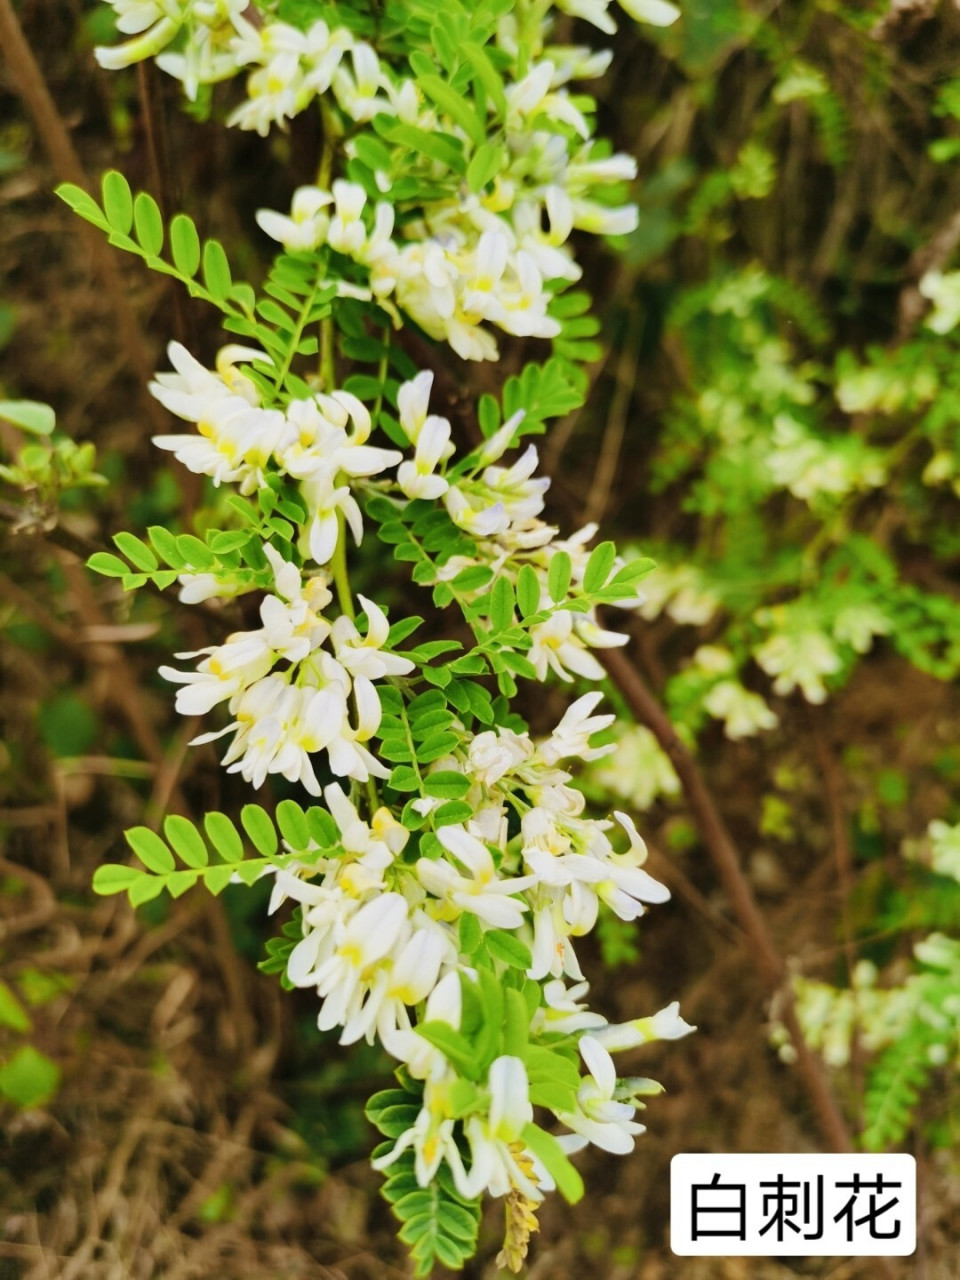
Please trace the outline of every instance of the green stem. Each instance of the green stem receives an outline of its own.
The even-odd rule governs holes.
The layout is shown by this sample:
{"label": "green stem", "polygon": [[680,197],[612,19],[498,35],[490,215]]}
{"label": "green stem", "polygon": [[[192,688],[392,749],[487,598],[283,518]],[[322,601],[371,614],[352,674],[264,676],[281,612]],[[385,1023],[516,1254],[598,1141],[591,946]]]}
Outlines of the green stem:
{"label": "green stem", "polygon": [[332,392],[335,388],[334,332],[332,322],[328,319],[320,322],[320,372],[323,388],[328,393]]}
{"label": "green stem", "polygon": [[289,340],[285,356],[282,364],[278,369],[275,381],[275,389],[279,391],[291,367],[297,348],[301,341],[308,317],[313,306],[322,281],[316,280],[309,296],[302,307],[292,336]]}
{"label": "green stem", "polygon": [[416,775],[421,798],[426,798],[426,794],[422,776],[417,758],[416,750],[408,717],[406,711],[406,706],[404,702],[401,706],[401,715],[404,725],[406,740],[412,757],[411,761],[412,767]]}
{"label": "green stem", "polygon": [[346,544],[347,534],[345,520],[342,511],[338,510],[337,514],[338,526],[338,540],[331,564],[338,602],[342,612],[354,622],[356,618],[356,612],[354,607],[347,569],[346,556]]}
{"label": "green stem", "polygon": [[[338,526],[338,539],[331,565],[338,602],[342,612],[353,622],[356,618],[356,611],[349,582],[346,557],[346,549],[347,533],[346,524],[342,511],[338,510],[337,514]],[[373,777],[368,777],[365,786],[371,818],[380,806],[378,791]]]}

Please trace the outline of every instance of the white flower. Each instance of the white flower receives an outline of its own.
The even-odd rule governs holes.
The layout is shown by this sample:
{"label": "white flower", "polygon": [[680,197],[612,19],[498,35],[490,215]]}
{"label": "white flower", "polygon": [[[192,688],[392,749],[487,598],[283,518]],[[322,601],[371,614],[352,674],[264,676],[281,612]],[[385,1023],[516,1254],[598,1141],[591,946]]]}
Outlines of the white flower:
{"label": "white flower", "polygon": [[660,795],[671,796],[679,794],[680,784],[669,758],[659,745],[651,731],[643,725],[621,726],[615,751],[594,768],[591,775],[597,784],[630,803],[635,809],[648,810]]}
{"label": "white flower", "polygon": [[560,978],[555,978],[545,983],[543,989],[544,1004],[535,1012],[531,1030],[548,1034],[569,1034],[588,1029],[592,1032],[606,1025],[606,1019],[601,1015],[589,1010],[581,1001],[590,988],[588,982],[580,982],[568,989]]}
{"label": "white flower", "polygon": [[353,45],[351,52],[352,72],[344,65],[339,65],[332,77],[331,84],[339,105],[349,117],[358,122],[368,121],[379,113],[394,114],[394,108],[389,98],[381,96],[380,90],[386,88],[388,82],[381,70],[378,58],[372,47],[362,42]]}
{"label": "white flower", "polygon": [[[310,759],[312,754],[337,746],[343,733],[348,732],[346,701],[341,686],[332,684],[322,689],[288,685],[281,676],[271,676],[248,687],[232,707],[237,720],[220,733],[238,730],[223,760],[229,772],[238,772],[256,788],[262,786],[268,774],[279,774],[301,784],[313,795],[319,795],[321,790]],[[201,735],[195,742],[207,741],[222,734]],[[338,769],[331,758],[333,771],[343,777],[348,769]]]}
{"label": "white flower", "polygon": [[616,1052],[634,1048],[655,1041],[680,1039],[697,1029],[686,1023],[679,1013],[679,1002],[674,1002],[650,1017],[637,1019],[624,1024],[606,1026],[590,1033],[607,1051]]}
{"label": "white flower", "polygon": [[681,9],[666,0],[619,0],[621,7],[635,20],[657,26],[670,26],[681,16]]}
{"label": "white flower", "polygon": [[441,476],[434,474],[436,466],[445,455],[450,439],[451,429],[448,420],[432,416],[424,421],[417,436],[415,457],[413,461],[403,461],[397,471],[398,484],[406,496],[412,499],[435,499],[442,496],[449,487],[447,480]]}
{"label": "white flower", "polygon": [[317,565],[325,565],[332,559],[340,536],[338,513],[342,512],[358,546],[362,540],[363,524],[360,509],[348,485],[335,486],[328,472],[315,472],[302,483],[302,492],[312,516],[311,522],[301,537],[299,550],[304,554],[308,554]]}
{"label": "white flower", "polygon": [[533,747],[528,734],[519,735],[505,727],[495,731],[486,731],[473,738],[469,746],[468,755],[470,773],[485,786],[492,787],[507,773],[530,758],[533,753]]}
{"label": "white flower", "polygon": [[775,677],[773,688],[777,694],[786,695],[798,687],[808,702],[819,704],[825,701],[827,693],[822,677],[837,673],[841,668],[841,661],[828,636],[820,630],[811,627],[792,633],[777,633],[769,637],[755,653],[756,660],[767,674]]}
{"label": "white flower", "polygon": [[336,210],[328,225],[327,241],[334,250],[350,257],[358,256],[366,240],[366,229],[361,216],[367,199],[363,188],[357,184],[343,180],[333,182],[332,192]]}
{"label": "white flower", "polygon": [[591,1033],[580,1038],[579,1049],[590,1074],[586,1077],[577,1094],[577,1112],[559,1112],[558,1120],[599,1148],[615,1154],[626,1154],[633,1150],[635,1136],[645,1131],[644,1127],[633,1120],[636,1110],[636,1104],[619,1099],[616,1071],[609,1053]]}
{"label": "white flower", "polygon": [[367,617],[367,635],[362,637],[353,621],[344,614],[333,625],[331,638],[338,661],[355,677],[363,676],[372,681],[393,675],[408,675],[416,666],[411,660],[380,651],[388,639],[389,623],[383,611],[372,601],[358,593],[358,599]]}
{"label": "white flower", "polygon": [[938,874],[960,881],[960,826],[952,826],[940,820],[934,820],[929,824],[928,831],[932,847],[931,868]]}
{"label": "white flower", "polygon": [[416,444],[421,430],[427,419],[430,395],[435,374],[430,370],[424,370],[417,374],[413,379],[403,383],[398,390],[397,403],[400,424],[413,444]]}
{"label": "white flower", "polygon": [[934,303],[933,309],[925,321],[929,328],[941,335],[951,332],[960,322],[960,272],[949,272],[931,271],[926,273],[919,283],[919,289],[922,295]]}
{"label": "white flower", "polygon": [[456,909],[456,914],[465,911],[471,913],[493,928],[514,929],[521,925],[529,906],[513,896],[535,883],[535,877],[514,877],[499,879],[490,850],[461,826],[451,825],[439,828],[437,835],[441,843],[470,872],[469,876],[460,875],[446,860],[421,858],[416,865],[416,874],[424,888]]}
{"label": "white flower", "polygon": [[167,666],[161,666],[158,671],[163,678],[181,685],[176,696],[176,708],[179,713],[188,716],[203,716],[220,702],[225,701],[266,675],[274,664],[274,656],[262,632],[239,632],[230,636],[222,646],[211,646],[199,651],[177,653],[176,657],[183,660],[206,654],[195,671],[186,672]]}
{"label": "white flower", "polygon": [[474,1199],[485,1191],[494,1196],[504,1196],[517,1188],[527,1199],[538,1200],[543,1197],[538,1187],[525,1172],[518,1161],[517,1145],[523,1130],[533,1119],[533,1109],[529,1100],[529,1086],[525,1066],[519,1058],[505,1055],[494,1060],[487,1075],[490,1099],[488,1116],[472,1115],[465,1121],[464,1132],[470,1147],[472,1165],[466,1177],[458,1177],[458,1171],[453,1169],[455,1186],[468,1199]]}
{"label": "white flower", "polygon": [[449,487],[443,495],[444,504],[451,519],[457,526],[478,537],[489,537],[506,531],[510,524],[510,518],[502,502],[495,502],[488,505],[472,495],[468,496],[461,487],[455,485]]}
{"label": "white flower", "polygon": [[574,630],[573,613],[557,610],[545,621],[531,628],[530,633],[533,644],[527,656],[534,666],[539,680],[545,680],[550,669],[563,680],[569,682],[572,678],[572,673],[590,681],[601,681],[605,675],[603,667],[588,651],[586,646]]}
{"label": "white flower", "polygon": [[450,1079],[442,1076],[428,1078],[425,1085],[423,1099],[424,1104],[413,1126],[400,1135],[391,1151],[372,1162],[373,1168],[383,1170],[393,1164],[403,1152],[412,1146],[415,1153],[415,1174],[419,1186],[426,1187],[434,1179],[441,1164],[445,1161],[452,1171],[456,1185],[460,1190],[467,1185],[467,1177],[454,1134],[454,1123],[450,1103]]}
{"label": "white flower", "polygon": [[314,250],[325,241],[329,224],[328,206],[332,203],[332,196],[315,186],[302,186],[294,192],[290,215],[286,216],[269,210],[258,210],[255,216],[258,224],[267,235],[283,244],[285,248],[293,252]]}
{"label": "white flower", "polygon": [[703,700],[704,709],[711,715],[725,722],[725,735],[732,740],[739,740],[761,731],[775,728],[779,722],[777,715],[770,709],[762,697],[745,689],[738,680],[722,680],[710,689]]}
{"label": "white flower", "polygon": [[594,692],[583,696],[570,705],[548,740],[538,746],[537,754],[547,765],[554,765],[563,758],[574,757],[586,761],[596,760],[617,749],[615,744],[592,749],[589,745],[589,738],[613,724],[616,715],[610,714],[595,716],[591,714],[603,698],[602,692]]}
{"label": "white flower", "polygon": [[[449,1069],[445,1056],[413,1028],[387,1031],[382,1037],[384,1046],[393,1057],[403,1062],[414,1078],[436,1081],[448,1074]],[[460,1027],[462,1010],[461,976],[459,971],[451,969],[436,984],[427,997],[423,1020],[427,1022],[442,1021],[457,1031]]]}
{"label": "white flower", "polygon": [[840,611],[834,620],[833,636],[842,643],[848,643],[858,653],[868,653],[876,636],[890,634],[893,629],[893,624],[889,617],[878,607],[870,603],[849,605]]}

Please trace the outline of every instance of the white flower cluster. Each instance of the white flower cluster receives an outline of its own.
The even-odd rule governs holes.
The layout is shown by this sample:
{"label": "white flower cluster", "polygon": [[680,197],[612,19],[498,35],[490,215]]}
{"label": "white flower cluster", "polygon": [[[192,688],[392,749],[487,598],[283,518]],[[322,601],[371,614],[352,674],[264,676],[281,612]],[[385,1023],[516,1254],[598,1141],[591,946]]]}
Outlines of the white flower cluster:
{"label": "white flower cluster", "polygon": [[680,782],[669,758],[659,745],[653,733],[645,726],[622,723],[617,726],[616,749],[590,768],[588,778],[606,793],[639,810],[646,811],[661,797],[671,797],[680,794]]}
{"label": "white flower cluster", "polygon": [[[413,463],[403,463],[397,472],[400,487],[409,498],[441,496],[453,523],[478,540],[474,556],[452,556],[438,573],[440,581],[450,581],[472,566],[483,565],[515,579],[523,563],[535,568],[541,584],[541,609],[550,606],[548,579],[551,560],[561,551],[570,556],[572,586],[580,586],[589,556],[587,545],[596,534],[596,525],[588,525],[566,540],[559,539],[557,528],[539,519],[550,480],[534,475],[538,462],[537,448],[531,444],[510,468],[494,465],[509,448],[522,419],[521,413],[508,420],[477,452],[473,469],[459,475],[452,484],[434,470],[451,458],[450,425],[446,418],[428,413],[433,374],[426,370],[400,388],[398,402],[400,424],[417,451]],[[628,636],[600,628],[593,608],[584,612],[553,611],[549,618],[531,628],[532,646],[527,655],[541,681],[551,672],[567,682],[575,675],[590,681],[603,680],[605,671],[589,650],[624,645]],[[617,607],[636,608],[643,600],[632,588]]]}
{"label": "white flower cluster", "polygon": [[694,665],[708,677],[715,680],[703,699],[703,707],[711,716],[724,721],[726,736],[735,741],[776,727],[780,721],[761,696],[746,689],[735,676],[735,663],[732,653],[713,645],[700,647],[694,655]]}
{"label": "white flower cluster", "polygon": [[932,870],[938,874],[960,881],[960,825],[951,825],[941,820],[934,820],[929,824],[928,833],[931,849],[930,865]]}
{"label": "white flower cluster", "polygon": [[821,705],[828,695],[823,677],[839,673],[843,664],[829,636],[818,628],[811,626],[800,630],[775,632],[757,649],[754,656],[763,670],[774,679],[773,689],[775,693],[785,696],[799,688],[808,702]]}
{"label": "white flower cluster", "polygon": [[[542,608],[551,605],[547,584],[551,559],[562,550],[571,557],[573,585],[581,583],[595,526],[588,526],[566,542],[539,517],[548,480],[536,477],[537,450],[531,445],[510,468],[495,464],[511,444],[522,414],[504,424],[452,483],[442,474],[453,453],[449,420],[428,412],[433,375],[425,371],[398,389],[399,421],[414,450],[412,458],[367,443],[371,429],[370,412],[353,394],[336,390],[290,401],[285,410],[264,407],[254,381],[238,369],[240,362],[266,359],[254,349],[229,345],[220,352],[214,372],[203,367],[180,345],[172,342],[168,351],[176,372],[158,375],[150,390],[171,412],[197,425],[197,433],[157,436],[154,441],[193,471],[252,492],[264,485],[267,472],[288,476],[298,484],[307,513],[297,544],[304,559],[325,567],[333,558],[347,526],[359,544],[364,526],[354,489],[399,463],[395,483],[405,498],[441,499],[453,523],[478,540],[475,557],[453,556],[440,571],[440,579],[452,579],[465,568],[483,564],[515,576],[524,562],[533,566],[540,577]],[[278,588],[261,606],[263,629],[233,636],[224,645],[205,650],[196,673],[164,668],[165,676],[182,684],[177,708],[186,715],[203,714],[224,700],[236,719],[221,733],[236,732],[224,762],[259,787],[269,772],[300,780],[317,794],[310,752],[327,751],[336,774],[361,779],[386,775],[364,746],[379,725],[380,705],[370,680],[411,671],[409,661],[379,652],[389,631],[385,617],[374,603],[364,600],[369,632],[362,641],[348,617],[331,624],[320,615],[331,597],[326,576],[314,574],[304,584],[299,570],[267,546]],[[603,668],[589,650],[625,644],[627,636],[600,628],[593,613],[556,610],[532,629],[529,657],[538,677],[603,679]],[[235,593],[230,584],[210,574],[185,575],[183,597],[192,601]],[[357,705],[357,724],[351,724],[348,713],[351,692]],[[622,606],[636,606],[639,597],[631,590]],[[295,664],[278,673],[279,662]],[[322,648],[328,638],[335,653]]]}
{"label": "white flower cluster", "polygon": [[775,417],[772,444],[764,459],[775,484],[788,489],[797,498],[809,502],[820,495],[838,498],[858,489],[875,488],[885,483],[886,472],[878,452],[870,449],[855,438],[841,442],[829,441],[814,436],[798,421],[788,413],[780,413]]}
{"label": "white flower cluster", "polygon": [[925,274],[919,284],[920,293],[933,304],[932,309],[926,320],[928,327],[938,334],[943,335],[951,332],[960,322],[960,271],[951,272],[931,271]]}
{"label": "white flower cluster", "polygon": [[[273,773],[302,784],[311,795],[321,795],[311,756],[326,751],[331,772],[363,782],[370,777],[386,777],[389,772],[365,745],[378,730],[383,712],[374,682],[387,676],[407,674],[414,669],[411,661],[381,650],[389,631],[386,617],[373,601],[358,597],[367,617],[367,634],[361,635],[352,619],[343,614],[331,624],[321,614],[332,598],[324,574],[302,579],[300,570],[264,543],[277,588],[260,603],[261,629],[233,634],[223,644],[177,655],[179,659],[203,658],[194,672],[163,666],[159,673],[179,685],[176,704],[180,714],[199,717],[224,701],[233,719],[224,729],[194,738],[195,745],[234,734],[223,763],[257,788]],[[350,698],[355,703],[356,723],[351,723]],[[322,647],[328,640],[332,652]]]}
{"label": "white flower cluster", "polygon": [[[235,24],[247,6],[247,0],[109,0],[116,14],[118,32],[134,37],[118,46],[96,48],[95,55],[100,66],[113,71],[154,56],[161,69],[181,80],[190,99],[195,99],[200,85],[227,79],[236,73],[238,65],[234,48]],[[176,40],[181,46],[177,52],[166,51]]]}
{"label": "white flower cluster", "polygon": [[[293,251],[313,250],[325,244],[368,268],[370,293],[386,306],[400,308],[435,339],[448,342],[463,359],[496,360],[499,348],[485,323],[514,336],[552,338],[560,333],[560,324],[548,314],[548,280],[577,281],[581,273],[568,242],[574,228],[597,234],[626,234],[638,225],[635,205],[607,206],[593,198],[596,187],[633,179],[636,162],[626,154],[592,160],[586,122],[576,113],[576,130],[582,140],[573,153],[563,134],[530,127],[530,118],[545,115],[564,124],[570,115],[569,99],[552,89],[559,73],[552,62],[542,62],[506,92],[512,107],[505,138],[510,149],[491,193],[464,192],[423,205],[419,215],[396,226],[395,207],[388,198],[391,178],[379,175],[386,194],[365,219],[366,193],[358,184],[338,179],[329,192],[313,185],[295,191],[289,216],[263,209],[256,215],[263,230]],[[412,110],[408,121],[427,131],[437,127],[436,112],[421,105],[415,92],[407,95]]]}
{"label": "white flower cluster", "polygon": [[[591,735],[609,724],[614,717],[594,714],[601,695],[593,692],[576,701],[544,743],[506,729],[483,731],[431,769],[461,771],[472,784],[466,797],[475,814],[467,823],[438,827],[439,856],[407,861],[402,856],[410,834],[382,808],[367,825],[336,783],[323,794],[340,831],[339,846],[308,867],[277,872],[273,906],[290,896],[302,905],[303,937],[290,954],[286,973],[295,985],[316,990],[322,1001],[318,1021],[321,1029],[341,1028],[341,1043],[376,1039],[425,1086],[423,1111],[378,1167],[385,1167],[413,1145],[420,1185],[427,1185],[445,1159],[462,1195],[505,1194],[515,1187],[537,1200],[550,1181],[530,1181],[517,1162],[521,1130],[532,1118],[525,1069],[518,1059],[498,1058],[489,1069],[488,1096],[463,1126],[472,1159],[467,1173],[455,1142],[451,1089],[458,1076],[445,1055],[416,1033],[412,1010],[425,1001],[425,1020],[461,1028],[462,981],[473,982],[477,973],[459,952],[459,921],[468,913],[485,929],[510,930],[529,942],[533,961],[526,976],[544,983],[545,1003],[536,1015],[534,1028],[556,1033],[590,1032],[579,1041],[587,1072],[574,1109],[557,1117],[571,1132],[565,1143],[570,1151],[590,1142],[610,1152],[628,1152],[638,1131],[630,1092],[618,1085],[609,1051],[686,1034],[690,1029],[673,1005],[656,1016],[613,1028],[581,1004],[587,990],[572,941],[592,928],[601,900],[624,920],[636,920],[648,902],[665,902],[669,892],[642,869],[646,850],[627,815],[615,815],[629,842],[625,852],[616,853],[607,834],[612,824],[583,817],[584,798],[558,763],[566,758],[590,759],[605,749],[590,748]],[[518,836],[507,836],[508,809],[522,813]]]}
{"label": "white flower cluster", "polygon": [[372,477],[401,462],[401,453],[366,444],[372,427],[369,411],[353,394],[337,390],[291,401],[285,411],[263,407],[255,383],[235,368],[240,361],[269,361],[260,350],[229,345],[219,353],[216,372],[205,369],[179,343],[171,343],[167,351],[177,373],[159,374],[149,389],[170,412],[197,425],[197,434],[157,436],[153,443],[171,452],[193,472],[210,476],[216,485],[226,482],[238,484],[242,493],[252,493],[262,486],[268,465],[298,481],[312,516],[302,537],[302,551],[320,565],[327,564],[336,549],[340,521],[346,520],[358,544],[362,537],[362,519],[350,482]]}
{"label": "white flower cluster", "polygon": [[[329,190],[307,186],[296,191],[289,216],[262,210],[260,225],[292,251],[314,250],[324,243],[368,268],[372,293],[387,309],[404,311],[434,339],[446,341],[466,360],[497,359],[498,347],[488,325],[518,337],[554,338],[562,329],[549,311],[549,280],[576,281],[581,273],[569,243],[574,229],[605,235],[627,234],[638,225],[635,205],[611,202],[609,188],[637,176],[632,156],[596,154],[590,124],[567,89],[571,79],[596,77],[608,67],[611,53],[549,45],[552,15],[543,5],[535,30],[518,31],[515,14],[504,17],[496,40],[513,65],[501,92],[500,158],[485,186],[474,192],[458,182],[444,160],[405,151],[391,173],[378,168],[374,177],[383,197],[364,219],[365,191],[341,179]],[[135,38],[120,46],[96,50],[101,64],[116,69],[151,55],[195,97],[200,86],[249,69],[245,97],[228,122],[264,135],[329,93],[345,121],[363,125],[377,116],[390,116],[422,137],[438,134],[469,157],[478,142],[458,119],[438,108],[414,81],[344,27],[317,20],[305,32],[236,0],[111,0],[121,31]],[[392,199],[393,182],[414,172],[441,194],[401,210]],[[559,7],[607,31],[615,29],[606,0],[574,0]],[[629,0],[628,10],[641,21],[668,26],[680,12],[663,0]],[[356,137],[345,143],[348,156],[358,155]],[[339,129],[328,112],[324,131]]]}
{"label": "white flower cluster", "polygon": [[[456,1066],[415,1029],[421,1020],[461,1026],[463,984],[478,980],[471,955],[461,949],[465,917],[479,938],[492,931],[516,935],[528,983],[542,984],[540,1005],[531,1014],[531,1034],[577,1034],[585,1070],[575,1102],[554,1113],[567,1130],[566,1150],[591,1142],[610,1152],[629,1151],[641,1126],[633,1119],[641,1096],[659,1088],[650,1082],[618,1082],[609,1051],[690,1031],[673,1006],[648,1019],[613,1028],[581,1003],[588,989],[574,945],[595,926],[601,904],[628,922],[670,894],[642,868],[647,852],[629,815],[617,811],[614,822],[590,818],[565,762],[598,760],[614,748],[590,745],[615,717],[597,713],[600,692],[576,699],[544,742],[502,725],[473,734],[451,713],[444,713],[453,736],[444,756],[414,768],[420,794],[410,800],[415,816],[435,829],[410,857],[411,831],[385,807],[374,808],[375,780],[392,776],[370,743],[383,722],[389,681],[391,716],[404,701],[403,689],[415,663],[386,649],[389,627],[382,608],[360,594],[367,627],[361,633],[341,578],[347,525],[359,540],[363,526],[353,489],[397,465],[396,479],[378,481],[378,492],[401,507],[410,499],[434,501],[477,541],[475,556],[454,556],[441,570],[447,580],[478,566],[518,577],[522,566],[535,568],[547,621],[531,624],[530,662],[538,676],[601,678],[591,647],[622,643],[625,637],[601,631],[590,614],[557,609],[547,590],[551,559],[563,550],[570,558],[571,591],[582,584],[592,526],[564,543],[540,518],[547,481],[536,477],[537,453],[531,445],[511,467],[499,464],[521,424],[518,414],[453,469],[450,422],[430,411],[431,373],[421,373],[397,389],[398,419],[413,456],[369,445],[370,413],[353,395],[331,390],[269,408],[244,363],[269,361],[252,348],[226,347],[210,371],[174,343],[169,351],[175,372],[158,375],[151,390],[170,411],[197,425],[196,433],[156,439],[194,471],[252,493],[280,475],[296,484],[303,501],[299,565],[263,541],[274,585],[260,604],[260,627],[230,635],[224,643],[178,657],[201,660],[193,670],[161,667],[161,675],[178,684],[177,709],[199,717],[225,702],[232,718],[225,728],[194,739],[203,743],[230,734],[224,765],[257,787],[276,773],[322,797],[338,831],[335,847],[298,849],[295,861],[275,871],[274,909],[288,897],[300,903],[303,936],[288,955],[287,977],[320,997],[319,1027],[340,1029],[342,1043],[375,1038],[425,1086],[422,1114],[380,1163],[385,1168],[411,1146],[424,1186],[445,1160],[462,1195],[501,1194],[517,1189],[536,1201],[552,1181],[520,1139],[532,1116],[525,1062],[506,1054],[496,1059],[469,1115],[451,1108]],[[436,772],[451,780],[471,816],[443,823],[430,779]],[[186,577],[192,600],[231,592],[231,569]],[[322,787],[315,768],[319,755],[334,778],[368,785],[369,821],[338,781]],[[465,1165],[453,1131],[460,1123],[472,1158]],[[329,619],[332,563],[340,611]]]}
{"label": "white flower cluster", "polygon": [[875,637],[891,633],[894,624],[879,606],[867,599],[844,605],[829,622],[829,628],[801,608],[781,605],[759,610],[755,616],[756,622],[771,632],[754,651],[754,657],[763,670],[774,679],[774,692],[786,696],[798,688],[809,703],[822,704],[828,696],[824,678],[840,673],[844,664],[837,644],[848,645],[857,653],[864,654],[871,649]]}
{"label": "white flower cluster", "polygon": [[650,622],[665,612],[677,624],[699,626],[710,622],[722,606],[720,598],[707,584],[705,575],[692,565],[659,565],[644,582],[642,602],[640,606],[640,615]]}

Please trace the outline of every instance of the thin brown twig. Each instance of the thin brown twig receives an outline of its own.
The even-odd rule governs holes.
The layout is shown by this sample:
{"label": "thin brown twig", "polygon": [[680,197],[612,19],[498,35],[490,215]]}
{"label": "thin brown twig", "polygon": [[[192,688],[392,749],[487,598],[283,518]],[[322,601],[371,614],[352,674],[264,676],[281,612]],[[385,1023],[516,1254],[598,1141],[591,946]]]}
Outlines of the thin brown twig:
{"label": "thin brown twig", "polygon": [[805,1041],[783,958],[779,955],[741,867],[739,854],[694,760],[667,717],[621,649],[600,650],[607,671],[639,722],[649,728],[671,761],[681,783],[692,818],[728,896],[755,965],[769,996],[778,998],[780,1014],[796,1053],[797,1069],[824,1136],[832,1150],[841,1152],[854,1150],[849,1129],[825,1077],[824,1069]]}
{"label": "thin brown twig", "polygon": [[636,383],[638,346],[635,321],[627,340],[623,344],[616,367],[615,387],[594,475],[581,523],[600,522],[606,511],[624,439],[627,416]]}
{"label": "thin brown twig", "polygon": [[671,858],[646,841],[648,855],[646,867],[656,878],[662,881],[700,915],[730,944],[741,945],[743,940],[742,930],[716,910]]}
{"label": "thin brown twig", "polygon": [[[81,162],[14,10],[10,0],[0,0],[0,47],[5,53],[9,74],[32,120],[58,179],[89,190],[89,184]],[[116,318],[119,333],[126,347],[128,359],[144,388],[152,375],[152,364],[147,343],[137,317],[126,295],[121,275],[112,254],[98,231],[89,224],[78,220],[78,225],[88,244],[92,258]],[[145,395],[144,402],[151,401],[149,412],[159,424],[161,420],[157,404]]]}

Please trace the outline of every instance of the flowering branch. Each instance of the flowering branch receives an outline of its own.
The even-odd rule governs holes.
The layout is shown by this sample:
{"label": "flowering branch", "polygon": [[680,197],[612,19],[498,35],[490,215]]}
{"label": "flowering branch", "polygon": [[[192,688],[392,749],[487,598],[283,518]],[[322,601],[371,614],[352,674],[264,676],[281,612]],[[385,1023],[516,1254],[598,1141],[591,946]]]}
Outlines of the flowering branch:
{"label": "flowering branch", "polygon": [[[274,776],[314,801],[243,806],[239,826],[221,812],[126,833],[140,866],[104,865],[94,887],[142,903],[158,895],[272,878],[271,912],[294,905],[264,967],[319,996],[318,1027],[339,1030],[341,1044],[377,1040],[398,1064],[397,1087],[371,1098],[367,1113],[386,1139],[372,1157],[421,1275],[437,1261],[458,1268],[474,1250],[482,1195],[506,1198],[505,1265],[520,1267],[543,1195],[555,1188],[573,1202],[584,1189],[569,1156],[590,1143],[614,1154],[630,1151],[643,1127],[634,1117],[659,1085],[617,1076],[612,1053],[690,1032],[676,1005],[617,1027],[590,1007],[576,946],[604,909],[631,923],[670,894],[642,868],[647,851],[629,815],[591,816],[569,766],[608,753],[593,740],[612,723],[596,690],[578,695],[546,737],[536,737],[514,707],[519,681],[593,684],[605,676],[596,654],[626,642],[596,620],[600,604],[631,610],[651,561],[624,561],[591,525],[564,538],[541,518],[548,482],[529,437],[583,402],[596,331],[570,234],[623,235],[638,224],[624,193],[636,166],[593,137],[594,101],[571,87],[604,71],[610,55],[553,43],[555,10],[613,29],[607,0],[453,3],[439,24],[425,0],[397,0],[380,11],[333,5],[303,29],[238,0],[112,0],[125,42],[96,52],[102,66],[120,68],[150,56],[197,101],[203,86],[246,72],[246,97],[226,123],[262,133],[319,104],[324,143],[316,184],[295,191],[289,213],[260,209],[259,227],[281,246],[259,291],[235,279],[226,252],[181,213],[166,225],[155,200],[108,173],[99,204],[74,185],[59,192],[81,217],[221,311],[231,341],[209,369],[175,341],[151,394],[188,429],[155,437],[156,444],[210,484],[206,537],[159,527],[114,536],[118,552],[91,556],[90,567],[133,588],[179,584],[181,600],[209,605],[257,592],[260,623],[161,667],[183,716],[220,719],[194,742],[225,741],[224,766],[258,791]],[[417,367],[390,334],[399,328],[425,335],[465,360],[496,360],[501,340],[539,338],[553,351],[474,406],[477,446],[458,451],[450,421],[432,407],[433,370]],[[392,558],[431,596],[435,610],[456,609],[474,640],[469,648],[451,637],[407,645],[422,617],[391,618],[379,594]],[[630,0],[631,14],[664,25],[678,15],[664,0]]]}

